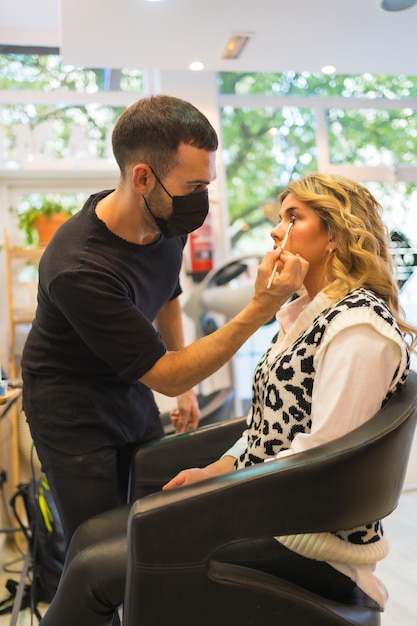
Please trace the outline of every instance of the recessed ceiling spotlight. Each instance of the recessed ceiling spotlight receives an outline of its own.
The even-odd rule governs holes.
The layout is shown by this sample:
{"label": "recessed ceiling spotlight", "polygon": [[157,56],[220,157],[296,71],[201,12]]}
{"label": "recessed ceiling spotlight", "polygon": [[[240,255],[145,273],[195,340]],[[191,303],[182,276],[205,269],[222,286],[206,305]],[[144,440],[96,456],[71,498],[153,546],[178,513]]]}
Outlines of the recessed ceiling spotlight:
{"label": "recessed ceiling spotlight", "polygon": [[231,35],[227,42],[226,47],[221,58],[226,59],[237,59],[241,54],[244,48],[248,42],[250,38],[251,33],[244,33],[240,34]]}
{"label": "recessed ceiling spotlight", "polygon": [[333,65],[327,65],[322,67],[322,73],[327,75],[334,74],[336,71],[336,67]]}
{"label": "recessed ceiling spotlight", "polygon": [[411,7],[417,4],[417,0],[381,0],[381,8],[387,11],[400,11]]}
{"label": "recessed ceiling spotlight", "polygon": [[203,63],[199,61],[194,61],[196,62],[192,62],[189,66],[189,69],[193,71],[200,71],[204,69],[204,65]]}

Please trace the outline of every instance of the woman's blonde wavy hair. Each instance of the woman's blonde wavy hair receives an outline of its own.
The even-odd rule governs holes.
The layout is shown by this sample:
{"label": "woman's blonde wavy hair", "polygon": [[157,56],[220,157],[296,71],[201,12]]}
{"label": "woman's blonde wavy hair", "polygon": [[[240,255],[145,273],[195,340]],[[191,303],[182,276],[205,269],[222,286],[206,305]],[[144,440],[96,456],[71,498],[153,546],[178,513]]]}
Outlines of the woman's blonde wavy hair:
{"label": "woman's blonde wavy hair", "polygon": [[381,206],[369,191],[364,186],[342,176],[315,173],[298,180],[293,180],[279,196],[281,203],[290,192],[320,215],[323,226],[337,244],[334,251],[330,254],[326,268],[326,293],[336,301],[360,286],[369,289],[386,303],[398,324],[410,349],[415,350],[417,343],[417,329],[406,322],[404,312],[399,304],[399,291],[394,278],[393,263],[389,250],[389,234],[381,216]]}

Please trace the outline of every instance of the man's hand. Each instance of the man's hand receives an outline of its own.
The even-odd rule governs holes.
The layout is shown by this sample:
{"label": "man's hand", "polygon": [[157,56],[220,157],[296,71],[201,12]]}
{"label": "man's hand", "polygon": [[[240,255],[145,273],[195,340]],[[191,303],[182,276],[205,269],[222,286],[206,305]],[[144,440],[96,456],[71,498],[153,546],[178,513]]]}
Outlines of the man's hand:
{"label": "man's hand", "polygon": [[190,390],[177,397],[177,402],[178,408],[170,411],[170,419],[175,428],[177,433],[185,432],[193,430],[197,428],[201,414],[198,404],[198,401],[194,390]]}
{"label": "man's hand", "polygon": [[[257,276],[255,282],[255,290],[253,298],[253,302],[257,303],[266,315],[269,310],[273,316],[282,304],[282,296],[289,298],[295,293],[301,289],[309,269],[309,263],[299,255],[294,255],[283,250],[279,246],[276,250],[266,253],[259,266]],[[277,270],[271,282],[271,273],[276,266]]]}

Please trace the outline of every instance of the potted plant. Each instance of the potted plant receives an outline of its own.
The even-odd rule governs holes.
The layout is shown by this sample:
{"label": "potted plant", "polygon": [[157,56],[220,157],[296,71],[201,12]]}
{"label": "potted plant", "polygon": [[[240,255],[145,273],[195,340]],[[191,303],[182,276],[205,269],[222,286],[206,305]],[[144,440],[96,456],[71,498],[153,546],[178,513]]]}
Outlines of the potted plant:
{"label": "potted plant", "polygon": [[17,221],[18,229],[23,233],[25,242],[29,247],[38,243],[41,246],[46,246],[59,226],[71,216],[74,212],[74,207],[65,207],[57,201],[46,198],[42,198],[37,202],[30,203],[27,207],[17,209],[12,206],[10,211],[17,216]]}

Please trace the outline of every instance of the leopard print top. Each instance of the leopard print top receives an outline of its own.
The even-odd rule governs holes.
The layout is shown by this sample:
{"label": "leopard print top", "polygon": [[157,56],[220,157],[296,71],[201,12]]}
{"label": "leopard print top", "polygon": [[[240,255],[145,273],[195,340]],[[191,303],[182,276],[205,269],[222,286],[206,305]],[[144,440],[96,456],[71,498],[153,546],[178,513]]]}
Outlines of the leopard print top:
{"label": "leopard print top", "polygon": [[[402,359],[394,375],[391,386],[383,402],[384,405],[395,391],[404,384],[409,369],[409,356],[398,325],[384,302],[368,290],[361,288],[352,292],[333,305],[319,313],[294,342],[281,351],[276,351],[277,334],[255,370],[252,391],[252,409],[247,431],[248,443],[246,450],[235,462],[236,469],[262,462],[282,451],[288,449],[297,433],[309,433],[311,429],[311,401],[317,363],[324,348],[335,334],[341,330],[358,323],[370,323],[399,344],[402,352]],[[338,538],[354,544],[370,544],[381,540],[383,535],[382,526],[380,521],[368,526],[336,533]]]}

